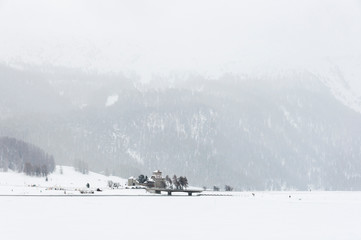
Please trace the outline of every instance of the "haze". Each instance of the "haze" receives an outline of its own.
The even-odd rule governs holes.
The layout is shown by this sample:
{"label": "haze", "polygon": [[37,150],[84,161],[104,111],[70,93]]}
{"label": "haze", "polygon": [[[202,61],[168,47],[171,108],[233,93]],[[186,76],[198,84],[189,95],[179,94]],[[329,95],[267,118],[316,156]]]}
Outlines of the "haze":
{"label": "haze", "polygon": [[149,80],[153,74],[168,74],[172,72],[196,72],[208,76],[216,76],[230,72],[234,73],[257,71],[261,68],[297,67],[318,64],[323,59],[336,59],[340,57],[353,57],[361,55],[361,2],[355,0],[339,1],[301,1],[291,0],[267,1],[263,0],[255,1],[168,1],[164,0],[148,1],[143,0],[135,1],[50,1],[46,0],[21,1],[0,1],[0,60],[11,64],[24,63],[35,65],[47,65],[64,66],[102,72],[111,72],[136,73],[145,81]]}
{"label": "haze", "polygon": [[[35,145],[54,158],[55,165],[76,166],[80,163],[99,173],[105,172],[125,178],[149,174],[157,168],[170,175],[187,176],[192,184],[200,186],[221,186],[230,185],[239,190],[274,190],[297,189],[361,190],[361,184],[361,114],[361,2],[356,0],[304,1],[286,0],[202,1],[144,1],[73,1],[4,1],[0,1],[0,136],[6,137],[4,143],[17,143],[21,141]],[[23,162],[0,161],[0,167],[23,169]]]}

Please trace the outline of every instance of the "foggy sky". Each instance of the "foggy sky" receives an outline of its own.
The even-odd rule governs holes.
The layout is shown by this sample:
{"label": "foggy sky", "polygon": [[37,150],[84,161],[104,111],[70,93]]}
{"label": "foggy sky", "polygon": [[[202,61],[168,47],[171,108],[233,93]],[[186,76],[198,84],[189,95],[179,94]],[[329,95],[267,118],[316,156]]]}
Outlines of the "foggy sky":
{"label": "foggy sky", "polygon": [[162,0],[148,1],[144,0],[130,1],[101,0],[73,1],[37,0],[33,1],[19,0],[6,1],[2,0],[0,4],[0,61],[11,62],[23,62],[42,65],[46,64],[94,69],[98,71],[135,72],[145,78],[153,73],[162,74],[172,72],[193,71],[205,74],[217,74],[227,72],[242,72],[255,67],[290,66],[302,66],[323,58],[356,57],[361,55],[361,3],[356,0],[321,0],[315,1],[279,0],[275,1],[259,0],[233,1],[194,1],[186,0],[176,1]]}

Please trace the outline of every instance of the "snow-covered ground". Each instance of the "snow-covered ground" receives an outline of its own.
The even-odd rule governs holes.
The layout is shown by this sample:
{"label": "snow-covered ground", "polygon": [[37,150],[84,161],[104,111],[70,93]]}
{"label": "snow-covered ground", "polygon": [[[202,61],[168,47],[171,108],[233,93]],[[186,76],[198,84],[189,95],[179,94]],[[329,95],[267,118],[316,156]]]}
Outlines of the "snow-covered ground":
{"label": "snow-covered ground", "polygon": [[[48,176],[48,180],[44,177],[27,176],[27,174],[15,172],[10,170],[6,172],[0,172],[0,196],[9,195],[44,195],[82,195],[81,191],[85,192],[85,194],[104,195],[129,195],[146,196],[155,195],[148,192],[143,188],[134,189],[134,187],[127,187],[127,181],[129,180],[114,176],[107,176],[92,172],[85,174],[75,171],[73,167],[63,166],[56,166],[56,170]],[[108,186],[108,180],[119,185],[117,188]],[[173,193],[173,195],[186,195],[183,193]],[[200,188],[188,187],[188,189],[193,189],[200,190]],[[86,188],[89,182],[90,188]],[[163,193],[161,194],[165,195],[168,193]]]}
{"label": "snow-covered ground", "polygon": [[[12,240],[23,239],[103,239],[107,240],[116,239],[278,239],[328,239],[361,239],[361,192],[233,192],[228,196],[214,196],[226,194],[221,192],[205,192],[199,196],[169,196],[146,193],[144,189],[124,189],[126,180],[115,177],[109,177],[91,172],[87,175],[76,172],[70,167],[63,167],[63,175],[58,166],[56,171],[48,177],[48,182],[43,178],[31,177],[12,172],[0,173],[0,239]],[[86,183],[90,184],[92,189],[102,188],[103,192],[95,192],[95,194],[82,195],[74,189],[85,188]],[[119,183],[124,186],[120,189],[111,189],[107,187],[108,180]],[[67,190],[60,190],[48,190],[56,186]]]}
{"label": "snow-covered ground", "polygon": [[11,240],[16,239],[106,239],[201,239],[279,239],[307,240],[334,239],[361,239],[360,219],[361,213],[361,192],[256,192],[254,196],[248,192],[235,194],[231,197],[195,196],[190,197],[146,196],[113,197],[105,196],[53,197],[35,196],[16,196],[0,197],[0,233],[1,239]]}
{"label": "snow-covered ground", "polygon": [[116,190],[108,188],[108,182],[109,180],[120,184],[121,188],[124,188],[127,180],[114,176],[107,176],[91,172],[85,174],[75,171],[73,167],[63,166],[57,166],[55,171],[48,176],[48,181],[46,181],[45,177],[38,177],[28,176],[23,173],[14,172],[10,170],[7,172],[0,172],[0,195],[4,195],[9,194],[13,195],[20,194],[18,195],[49,194],[53,195],[62,194],[79,194],[79,190],[87,189],[86,185],[88,182],[90,186],[89,190],[95,190],[99,188],[105,192],[113,192]]}

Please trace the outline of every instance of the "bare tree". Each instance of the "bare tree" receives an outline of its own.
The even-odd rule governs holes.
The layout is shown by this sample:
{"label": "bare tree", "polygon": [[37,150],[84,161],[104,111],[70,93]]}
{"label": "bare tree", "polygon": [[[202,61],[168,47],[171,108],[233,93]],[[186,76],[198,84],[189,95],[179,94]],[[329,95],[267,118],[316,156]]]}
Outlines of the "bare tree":
{"label": "bare tree", "polygon": [[24,173],[27,175],[33,175],[33,168],[31,163],[27,162],[26,162],[24,166]]}
{"label": "bare tree", "polygon": [[20,140],[14,138],[4,137],[0,137],[0,167],[5,171],[9,169],[20,172],[24,172],[28,175],[44,176],[54,171],[55,167],[55,162],[53,156],[46,153],[41,149],[33,145]]}
{"label": "bare tree", "polygon": [[41,175],[46,177],[49,173],[47,165],[43,164],[41,167]]}
{"label": "bare tree", "polygon": [[83,174],[88,174],[89,172],[89,168],[88,163],[83,160],[77,159],[74,162],[74,169],[77,171],[82,173]]}
{"label": "bare tree", "polygon": [[6,172],[8,171],[8,166],[9,164],[7,160],[5,160],[4,159],[3,164],[2,168],[3,166],[3,171]]}
{"label": "bare tree", "polygon": [[42,171],[40,165],[39,167],[38,165],[34,167],[35,171],[35,175],[37,176],[41,176]]}
{"label": "bare tree", "polygon": [[108,187],[111,188],[112,188],[114,183],[113,182],[112,180],[108,180],[107,184],[108,182]]}

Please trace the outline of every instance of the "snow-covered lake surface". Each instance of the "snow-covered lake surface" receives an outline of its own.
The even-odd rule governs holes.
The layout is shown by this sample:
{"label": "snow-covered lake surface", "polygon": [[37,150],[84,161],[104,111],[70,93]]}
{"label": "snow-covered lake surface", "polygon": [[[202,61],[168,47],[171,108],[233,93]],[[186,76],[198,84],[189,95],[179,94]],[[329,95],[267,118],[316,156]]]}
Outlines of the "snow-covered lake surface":
{"label": "snow-covered lake surface", "polygon": [[51,197],[39,196],[16,196],[0,197],[0,213],[1,239],[9,240],[14,239],[112,239],[303,239],[361,239],[361,192],[256,192],[254,197],[251,192],[235,193],[233,197],[199,196],[122,196],[55,196]]}
{"label": "snow-covered lake surface", "polygon": [[[43,178],[30,177],[23,174],[11,172],[0,172],[0,239],[10,240],[19,239],[100,239],[104,240],[121,239],[282,239],[315,239],[361,240],[361,192],[324,192],[320,191],[304,192],[233,192],[228,196],[213,196],[227,193],[204,191],[201,196],[188,196],[180,194],[176,196],[158,195],[148,193],[143,189],[125,189],[126,180],[116,177],[110,177],[90,172],[87,176],[77,172],[72,167],[63,167],[62,175],[58,166],[56,171],[48,177],[48,182]],[[101,188],[103,192],[83,195],[76,189],[84,189],[86,183],[90,183],[92,189]],[[106,186],[109,179],[122,185],[121,189],[112,189]],[[54,186],[61,189],[57,191]]]}

